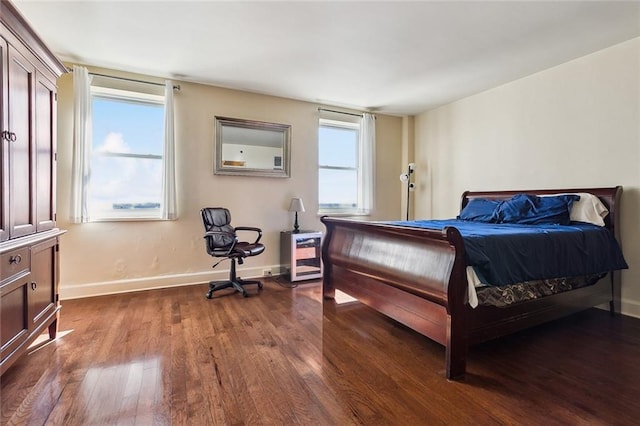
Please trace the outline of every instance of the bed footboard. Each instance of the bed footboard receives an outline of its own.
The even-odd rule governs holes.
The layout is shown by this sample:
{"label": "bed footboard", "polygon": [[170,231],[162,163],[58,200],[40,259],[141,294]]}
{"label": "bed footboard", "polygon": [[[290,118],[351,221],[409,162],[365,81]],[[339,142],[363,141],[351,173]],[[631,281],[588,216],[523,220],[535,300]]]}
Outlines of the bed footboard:
{"label": "bed footboard", "polygon": [[464,245],[458,231],[453,228],[437,231],[393,226],[326,217],[321,219],[327,228],[322,251],[324,265],[323,290],[324,297],[330,299],[334,297],[336,289],[344,291],[362,302],[430,338],[446,347],[446,374],[449,379],[464,375],[467,349],[467,330],[464,313],[467,290],[464,255]]}

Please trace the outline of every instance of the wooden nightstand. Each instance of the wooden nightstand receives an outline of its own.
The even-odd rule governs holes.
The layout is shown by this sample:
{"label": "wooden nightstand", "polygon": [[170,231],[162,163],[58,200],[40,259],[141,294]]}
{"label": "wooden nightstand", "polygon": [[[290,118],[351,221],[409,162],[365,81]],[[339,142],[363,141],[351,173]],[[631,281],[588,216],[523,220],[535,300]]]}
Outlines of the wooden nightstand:
{"label": "wooden nightstand", "polygon": [[281,244],[280,248],[281,256],[281,263],[284,269],[284,274],[291,282],[296,281],[321,278],[323,271],[321,256],[322,232],[314,231],[300,231],[298,234],[291,231],[281,231]]}

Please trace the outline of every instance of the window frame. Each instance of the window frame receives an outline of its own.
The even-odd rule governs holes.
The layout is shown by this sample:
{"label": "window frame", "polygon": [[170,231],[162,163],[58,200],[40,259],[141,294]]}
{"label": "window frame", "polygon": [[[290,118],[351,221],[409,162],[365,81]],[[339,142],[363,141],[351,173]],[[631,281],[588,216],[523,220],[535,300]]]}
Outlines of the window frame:
{"label": "window frame", "polygon": [[[320,189],[320,170],[355,170],[357,178],[356,182],[357,200],[357,206],[350,208],[329,208],[321,206],[320,200],[318,200],[318,215],[327,214],[349,216],[365,216],[371,213],[365,213],[363,195],[364,175],[362,166],[363,146],[363,138],[361,137],[362,127],[360,122],[322,118],[319,119],[318,134],[319,136],[321,127],[330,127],[344,129],[355,130],[357,140],[356,167],[333,166],[320,164],[320,155],[318,157],[318,192]],[[320,153],[322,142],[318,136],[318,153]]]}
{"label": "window frame", "polygon": [[[136,209],[124,209],[120,211],[113,209],[107,214],[103,214],[109,210],[100,210],[92,209],[90,193],[92,183],[90,178],[87,183],[87,207],[89,214],[89,222],[137,221],[152,221],[163,220],[162,202],[164,198],[162,192],[164,190],[162,180],[160,184],[160,206],[152,208]],[[158,95],[130,89],[125,90],[99,85],[90,85],[90,101],[92,106],[95,98],[108,99],[148,106],[163,106],[163,117],[166,112],[166,100],[164,95]],[[162,168],[165,160],[163,154],[139,154],[133,153],[93,152],[94,138],[93,130],[88,143],[92,149],[89,167],[90,176],[94,156],[117,158],[128,158],[154,160],[159,160]],[[166,141],[164,136],[160,152],[164,153]],[[91,114],[93,123],[95,116],[93,110]]]}

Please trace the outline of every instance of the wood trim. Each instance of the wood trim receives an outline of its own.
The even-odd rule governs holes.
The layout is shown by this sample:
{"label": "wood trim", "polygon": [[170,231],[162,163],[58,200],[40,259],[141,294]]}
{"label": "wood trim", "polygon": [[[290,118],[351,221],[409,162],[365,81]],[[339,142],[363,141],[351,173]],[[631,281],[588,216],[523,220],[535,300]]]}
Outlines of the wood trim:
{"label": "wood trim", "polygon": [[0,253],[2,253],[16,249],[21,247],[33,245],[43,241],[50,238],[57,237],[66,233],[66,230],[62,230],[55,227],[54,229],[46,231],[33,234],[16,239],[10,240],[3,242],[0,246]]}
{"label": "wood trim", "polygon": [[0,15],[0,22],[32,52],[35,56],[39,58],[56,77],[68,72],[66,66],[60,61],[31,27],[25,19],[10,1],[6,0],[0,0],[0,8],[2,12]]}

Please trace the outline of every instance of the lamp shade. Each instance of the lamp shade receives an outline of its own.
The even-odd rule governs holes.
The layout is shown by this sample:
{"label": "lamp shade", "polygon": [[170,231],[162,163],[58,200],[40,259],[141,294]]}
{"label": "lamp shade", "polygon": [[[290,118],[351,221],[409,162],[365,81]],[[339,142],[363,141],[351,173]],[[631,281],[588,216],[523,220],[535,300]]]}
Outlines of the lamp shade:
{"label": "lamp shade", "polygon": [[289,210],[291,212],[305,212],[305,210],[303,202],[301,198],[292,198],[290,203]]}

